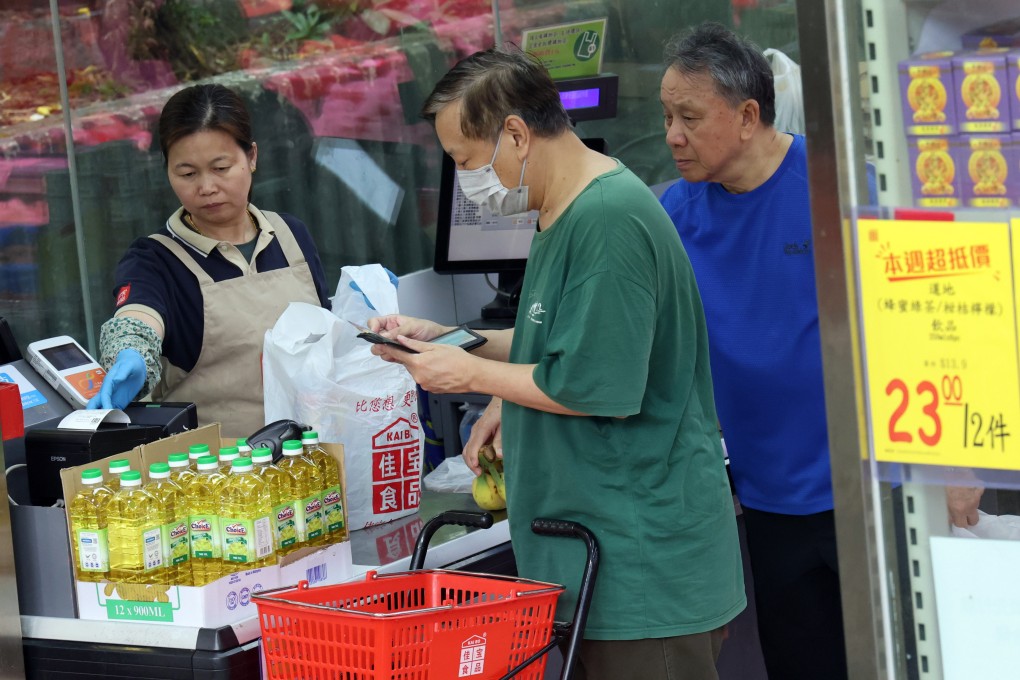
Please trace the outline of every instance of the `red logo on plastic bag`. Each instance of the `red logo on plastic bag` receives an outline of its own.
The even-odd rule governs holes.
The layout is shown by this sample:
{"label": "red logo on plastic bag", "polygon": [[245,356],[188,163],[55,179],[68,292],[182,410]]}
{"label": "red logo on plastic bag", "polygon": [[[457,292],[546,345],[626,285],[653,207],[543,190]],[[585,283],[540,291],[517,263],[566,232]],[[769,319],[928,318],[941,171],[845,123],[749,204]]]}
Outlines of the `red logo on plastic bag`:
{"label": "red logo on plastic bag", "polygon": [[372,471],[373,493],[373,510],[376,515],[418,508],[420,501],[420,477],[421,467],[420,428],[406,418],[399,418],[372,437],[373,466]]}

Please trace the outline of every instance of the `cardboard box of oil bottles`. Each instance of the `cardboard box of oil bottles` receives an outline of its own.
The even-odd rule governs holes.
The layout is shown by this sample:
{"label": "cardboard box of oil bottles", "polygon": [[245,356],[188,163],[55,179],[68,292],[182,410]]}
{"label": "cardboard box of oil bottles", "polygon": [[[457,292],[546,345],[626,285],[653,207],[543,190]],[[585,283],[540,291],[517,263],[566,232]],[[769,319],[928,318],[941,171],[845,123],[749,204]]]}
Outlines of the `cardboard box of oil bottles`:
{"label": "cardboard box of oil bottles", "polygon": [[[129,621],[212,628],[228,625],[257,615],[256,606],[251,596],[261,591],[294,584],[301,579],[315,585],[335,584],[348,580],[353,576],[350,540],[322,547],[306,547],[279,558],[278,564],[260,569],[234,572],[202,587],[155,585],[83,581],[79,579],[79,564],[74,564],[75,582],[79,618],[86,619]],[[87,467],[100,467],[108,479],[108,461],[119,458],[129,459],[132,470],[142,470],[144,484],[148,482],[148,468],[151,463],[165,462],[171,453],[187,452],[190,445],[207,444],[213,453],[221,446],[232,446],[235,440],[221,439],[219,423],[184,432],[80,467],[67,468],[61,471],[64,498],[70,501],[82,487],[81,472]],[[342,444],[319,443],[338,463],[343,494],[344,522],[347,526],[347,503]],[[69,541],[74,541],[73,529],[68,517]]]}

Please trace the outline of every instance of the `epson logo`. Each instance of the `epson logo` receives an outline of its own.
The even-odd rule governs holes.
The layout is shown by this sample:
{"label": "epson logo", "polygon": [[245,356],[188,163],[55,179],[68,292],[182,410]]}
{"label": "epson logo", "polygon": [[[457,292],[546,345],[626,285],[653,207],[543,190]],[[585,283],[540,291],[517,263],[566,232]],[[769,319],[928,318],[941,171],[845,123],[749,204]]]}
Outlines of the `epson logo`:
{"label": "epson logo", "polygon": [[51,462],[66,462],[66,457],[55,456],[51,456],[50,459]]}

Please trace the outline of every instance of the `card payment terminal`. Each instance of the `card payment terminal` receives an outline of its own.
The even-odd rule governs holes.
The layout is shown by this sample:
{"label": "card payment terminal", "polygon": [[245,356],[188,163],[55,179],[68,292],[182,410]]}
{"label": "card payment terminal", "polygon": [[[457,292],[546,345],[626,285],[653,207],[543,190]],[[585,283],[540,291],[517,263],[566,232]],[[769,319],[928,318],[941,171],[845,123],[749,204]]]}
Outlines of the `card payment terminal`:
{"label": "card payment terminal", "polygon": [[105,374],[104,370],[72,337],[64,335],[30,343],[27,348],[27,357],[31,366],[75,408],[84,408],[90,399],[98,393]]}

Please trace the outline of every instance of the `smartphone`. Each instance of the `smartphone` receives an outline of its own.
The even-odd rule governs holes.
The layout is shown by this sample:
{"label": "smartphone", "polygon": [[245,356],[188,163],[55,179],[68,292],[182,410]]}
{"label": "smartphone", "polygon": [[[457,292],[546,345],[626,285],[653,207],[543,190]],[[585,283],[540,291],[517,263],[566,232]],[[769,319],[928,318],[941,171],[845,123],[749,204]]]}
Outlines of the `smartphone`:
{"label": "smartphone", "polygon": [[417,351],[401,344],[395,340],[387,338],[374,332],[367,328],[349,321],[347,321],[359,331],[357,337],[364,339],[369,342],[376,344],[382,344],[393,347],[397,349],[411,353],[418,353]]}
{"label": "smartphone", "polygon": [[487,342],[487,338],[462,325],[453,330],[433,338],[430,342],[434,344],[444,344],[457,346],[468,351],[478,347]]}
{"label": "smartphone", "polygon": [[29,364],[75,408],[84,408],[89,400],[98,393],[106,373],[102,367],[70,336],[63,335],[30,343],[27,348]]}

